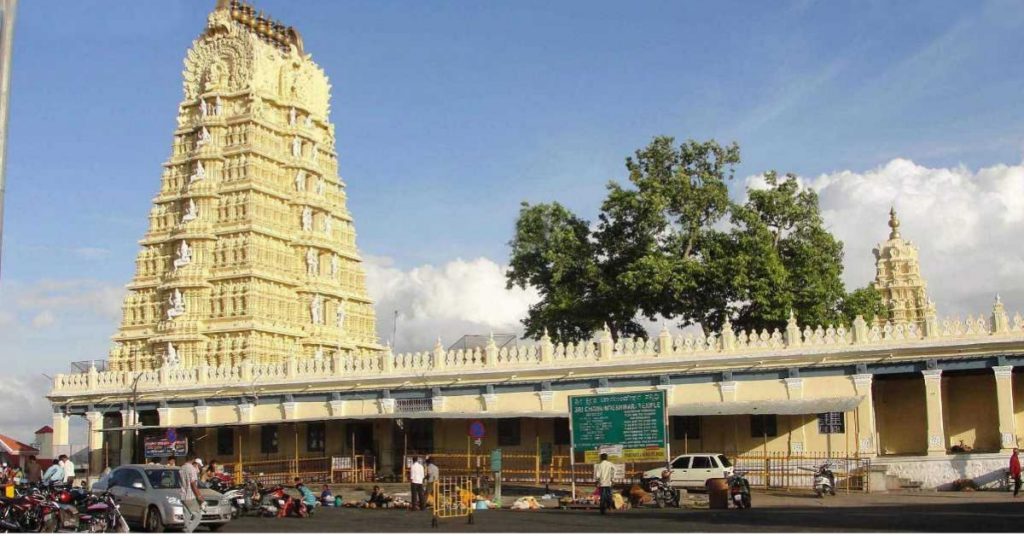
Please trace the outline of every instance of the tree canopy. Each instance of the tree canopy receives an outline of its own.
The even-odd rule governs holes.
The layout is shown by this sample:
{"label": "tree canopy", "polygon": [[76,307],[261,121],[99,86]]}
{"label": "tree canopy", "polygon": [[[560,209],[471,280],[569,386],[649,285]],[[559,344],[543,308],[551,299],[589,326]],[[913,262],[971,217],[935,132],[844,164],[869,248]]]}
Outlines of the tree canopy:
{"label": "tree canopy", "polygon": [[672,137],[658,137],[626,160],[629,185],[610,182],[595,226],[557,202],[522,205],[513,236],[506,286],[535,287],[542,296],[523,320],[527,336],[537,338],[547,329],[559,341],[583,341],[606,322],[614,336],[646,336],[639,319],[669,318],[683,326],[699,323],[706,330],[718,330],[727,319],[738,329],[781,327],[792,311],[805,324],[849,324],[858,313],[870,318],[885,312],[879,294],[870,284],[848,293],[842,281],[843,244],[824,227],[816,192],[801,187],[796,176],[765,172],[762,186],[746,188],[747,199],[741,203],[730,199],[728,185],[740,160],[739,146],[689,140],[677,146]]}

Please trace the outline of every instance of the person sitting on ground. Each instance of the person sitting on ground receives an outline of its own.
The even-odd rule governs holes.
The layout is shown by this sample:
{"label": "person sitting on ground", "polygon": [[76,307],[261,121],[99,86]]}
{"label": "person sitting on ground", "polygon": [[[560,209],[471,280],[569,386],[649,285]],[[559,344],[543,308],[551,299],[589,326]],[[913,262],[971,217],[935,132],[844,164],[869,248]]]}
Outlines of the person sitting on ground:
{"label": "person sitting on ground", "polygon": [[367,506],[371,508],[383,508],[391,502],[391,498],[386,496],[378,485],[375,485],[367,502]]}
{"label": "person sitting on ground", "polygon": [[320,502],[325,506],[335,506],[335,497],[330,488],[328,484],[324,484],[322,490],[320,498]]}

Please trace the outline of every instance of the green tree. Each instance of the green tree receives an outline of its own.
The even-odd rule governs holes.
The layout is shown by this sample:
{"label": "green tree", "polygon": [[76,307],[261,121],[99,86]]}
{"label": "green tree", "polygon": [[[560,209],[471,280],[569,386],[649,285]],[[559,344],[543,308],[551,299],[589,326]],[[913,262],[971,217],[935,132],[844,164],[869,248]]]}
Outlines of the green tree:
{"label": "green tree", "polygon": [[575,341],[586,339],[606,322],[614,336],[646,336],[637,318],[669,317],[681,325],[700,324],[707,330],[718,330],[727,318],[739,329],[770,328],[784,325],[792,309],[805,325],[849,323],[856,314],[871,316],[885,313],[878,293],[870,285],[847,295],[842,280],[843,245],[824,228],[816,192],[801,188],[796,177],[769,172],[764,177],[764,188],[747,188],[747,201],[740,205],[730,201],[728,184],[740,159],[739,146],[689,140],[676,147],[672,137],[658,137],[626,161],[629,186],[611,182],[595,228],[558,203],[522,206],[513,241],[507,286],[536,287],[542,296],[524,320],[527,336],[538,337],[547,327],[558,340]]}

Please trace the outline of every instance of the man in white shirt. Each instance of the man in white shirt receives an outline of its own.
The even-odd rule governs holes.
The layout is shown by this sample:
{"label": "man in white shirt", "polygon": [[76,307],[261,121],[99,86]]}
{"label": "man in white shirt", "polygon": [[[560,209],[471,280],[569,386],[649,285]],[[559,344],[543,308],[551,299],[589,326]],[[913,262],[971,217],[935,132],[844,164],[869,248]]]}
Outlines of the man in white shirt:
{"label": "man in white shirt", "polygon": [[425,473],[423,465],[420,462],[418,456],[413,456],[412,463],[410,470],[411,494],[411,499],[410,510],[421,510],[425,509],[425,492],[423,484]]}
{"label": "man in white shirt", "polygon": [[66,485],[72,486],[74,485],[75,467],[72,461],[65,455],[60,455],[60,464],[63,470],[64,477]]}
{"label": "man in white shirt", "polygon": [[202,520],[202,513],[205,508],[202,494],[198,486],[199,472],[203,463],[199,457],[194,457],[180,468],[181,496],[182,506],[184,507],[185,521],[184,532],[191,533],[198,527]]}
{"label": "man in white shirt", "polygon": [[600,453],[600,462],[595,467],[595,479],[599,490],[600,504],[600,511],[603,516],[608,508],[613,507],[612,502],[612,486],[615,470],[614,464],[608,461],[607,453]]}

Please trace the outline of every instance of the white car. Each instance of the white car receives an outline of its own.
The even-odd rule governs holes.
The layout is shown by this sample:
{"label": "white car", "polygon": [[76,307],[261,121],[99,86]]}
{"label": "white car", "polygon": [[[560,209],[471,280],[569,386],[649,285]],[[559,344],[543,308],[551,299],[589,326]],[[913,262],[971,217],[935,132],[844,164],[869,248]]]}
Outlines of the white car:
{"label": "white car", "polygon": [[[723,454],[711,453],[695,453],[678,456],[671,461],[671,474],[669,478],[669,485],[676,488],[705,489],[707,480],[714,478],[727,478],[734,473],[734,467],[728,458]],[[650,488],[645,484],[652,479],[661,479],[664,468],[656,468],[644,472],[643,476],[644,488]]]}

